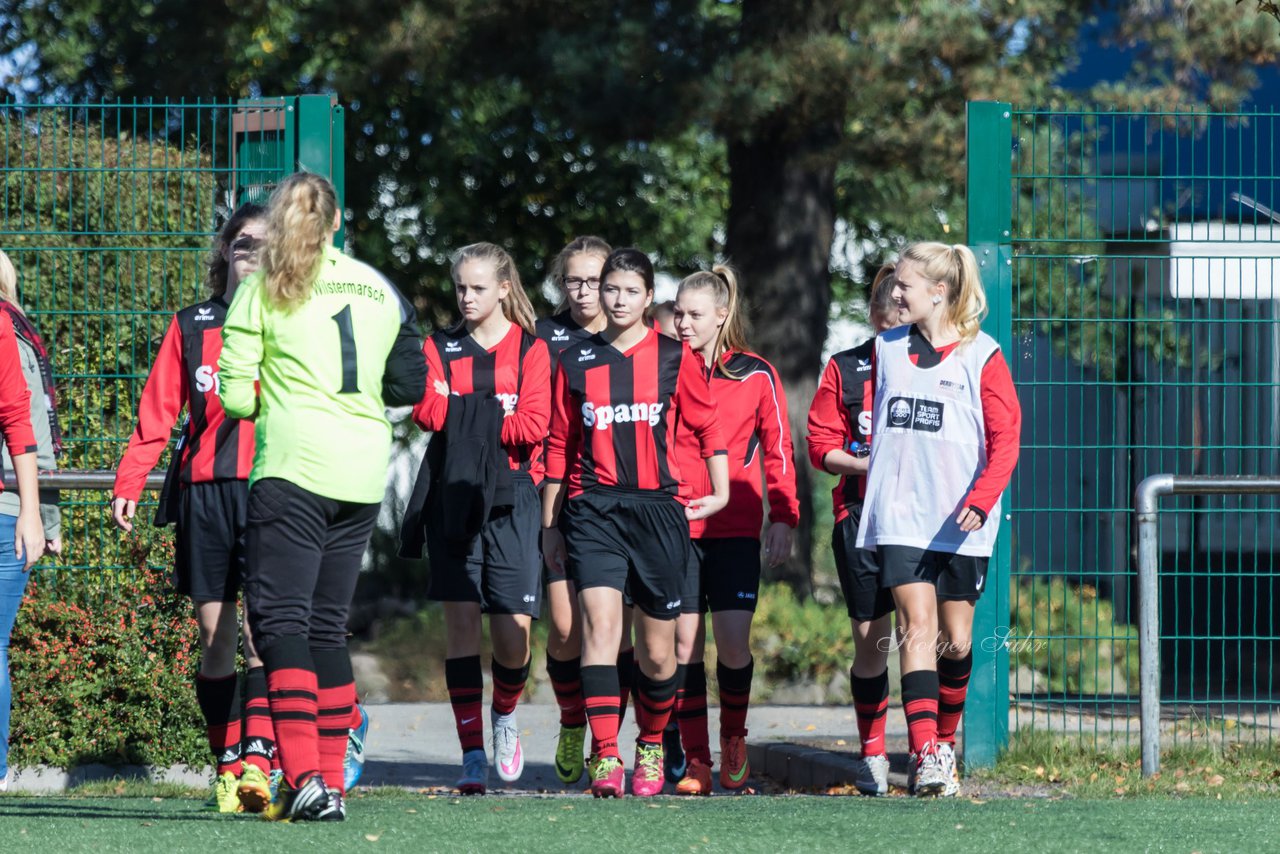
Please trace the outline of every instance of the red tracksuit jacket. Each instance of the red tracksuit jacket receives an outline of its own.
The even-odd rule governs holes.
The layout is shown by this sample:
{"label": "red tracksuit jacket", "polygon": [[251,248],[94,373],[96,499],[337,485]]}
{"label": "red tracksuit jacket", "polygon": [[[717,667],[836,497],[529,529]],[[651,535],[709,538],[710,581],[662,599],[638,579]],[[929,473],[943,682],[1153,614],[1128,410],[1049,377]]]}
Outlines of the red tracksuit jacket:
{"label": "red tracksuit jacket", "polygon": [[[793,528],[798,525],[799,511],[793,452],[784,390],[773,366],[756,354],[748,352],[726,352],[724,362],[730,375],[720,370],[709,371],[703,366],[704,376],[709,376],[711,396],[718,409],[728,451],[731,496],[728,505],[710,518],[689,523],[692,538],[761,537],[763,522],[764,486],[767,486],[770,523],[781,522]],[[700,459],[697,440],[688,430],[677,433],[677,450],[681,471],[688,480],[694,497],[711,493],[710,477]]]}

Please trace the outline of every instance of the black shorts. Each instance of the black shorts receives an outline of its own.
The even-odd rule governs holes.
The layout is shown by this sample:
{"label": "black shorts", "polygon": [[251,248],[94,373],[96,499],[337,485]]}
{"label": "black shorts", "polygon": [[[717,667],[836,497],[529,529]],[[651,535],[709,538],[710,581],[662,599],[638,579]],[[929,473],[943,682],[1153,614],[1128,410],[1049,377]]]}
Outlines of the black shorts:
{"label": "black shorts", "polygon": [[750,537],[695,538],[691,542],[691,565],[682,606],[682,613],[722,612],[732,610],[755,611],[761,574],[761,544],[759,539]]}
{"label": "black shorts", "polygon": [[938,599],[975,602],[979,599],[986,583],[989,558],[920,549],[916,547],[897,545],[881,545],[876,550],[882,586],[889,588],[905,584],[925,582],[935,585]]}
{"label": "black shorts", "polygon": [[250,619],[258,648],[265,658],[276,641],[289,636],[304,637],[311,648],[345,649],[349,610],[380,505],[341,501],[321,496],[282,478],[266,478],[255,481],[250,490],[247,515],[246,551],[249,565],[245,588]]}
{"label": "black shorts", "polygon": [[212,601],[236,602],[243,583],[246,563],[245,538],[249,483],[243,479],[184,484],[179,490],[178,500],[179,516],[176,527],[175,556],[173,582],[176,590],[198,602]]}
{"label": "black shorts", "polygon": [[513,473],[514,506],[494,508],[479,532],[461,552],[442,537],[438,526],[427,526],[427,551],[430,563],[428,599],[446,602],[477,602],[484,613],[538,615],[542,598],[541,579],[543,562],[541,552],[541,503],[538,491],[527,474]]}
{"label": "black shorts", "polygon": [[895,607],[891,590],[880,585],[880,571],[875,550],[857,548],[856,542],[862,507],[858,505],[847,506],[850,515],[834,526],[832,537],[832,544],[838,576],[850,619],[862,622],[872,621],[891,613]]}
{"label": "black shorts", "polygon": [[689,527],[681,504],[668,494],[659,492],[598,487],[566,501],[560,519],[560,527],[565,539],[569,577],[580,591],[594,587],[607,587],[620,591],[647,615],[660,619],[675,619],[681,610],[690,562]]}

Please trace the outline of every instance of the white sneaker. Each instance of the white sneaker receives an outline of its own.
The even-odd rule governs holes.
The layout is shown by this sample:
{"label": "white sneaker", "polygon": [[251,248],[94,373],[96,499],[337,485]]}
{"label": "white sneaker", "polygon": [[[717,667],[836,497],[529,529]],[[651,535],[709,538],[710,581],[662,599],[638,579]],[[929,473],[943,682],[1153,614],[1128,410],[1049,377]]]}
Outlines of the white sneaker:
{"label": "white sneaker", "polygon": [[960,786],[957,763],[953,746],[948,743],[939,743],[937,754],[947,780],[945,785],[940,794],[941,797],[956,797],[960,790]]}
{"label": "white sneaker", "polygon": [[499,777],[506,782],[513,782],[519,779],[523,772],[524,761],[515,714],[503,715],[491,713],[493,755]]}
{"label": "white sneaker", "polygon": [[489,769],[488,761],[483,749],[467,750],[463,756],[463,773],[457,784],[460,794],[465,795],[482,795],[486,793]]}
{"label": "white sneaker", "polygon": [[937,746],[933,745],[921,757],[916,769],[915,784],[915,796],[920,797],[932,797],[941,795],[949,779],[944,768],[938,753]]}
{"label": "white sneaker", "polygon": [[872,796],[886,795],[889,791],[888,784],[888,777],[890,765],[889,761],[885,755],[881,754],[862,758],[857,774],[854,781],[855,786],[861,794]]}

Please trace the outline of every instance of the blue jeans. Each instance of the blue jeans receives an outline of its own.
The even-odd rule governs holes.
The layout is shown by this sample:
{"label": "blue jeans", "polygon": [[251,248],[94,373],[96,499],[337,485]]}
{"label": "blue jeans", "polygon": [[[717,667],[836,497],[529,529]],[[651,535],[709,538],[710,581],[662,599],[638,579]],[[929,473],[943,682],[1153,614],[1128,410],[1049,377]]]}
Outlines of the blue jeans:
{"label": "blue jeans", "polygon": [[0,780],[7,772],[8,748],[12,697],[9,670],[9,650],[10,636],[23,596],[29,574],[25,569],[25,560],[14,556],[16,516],[0,515]]}

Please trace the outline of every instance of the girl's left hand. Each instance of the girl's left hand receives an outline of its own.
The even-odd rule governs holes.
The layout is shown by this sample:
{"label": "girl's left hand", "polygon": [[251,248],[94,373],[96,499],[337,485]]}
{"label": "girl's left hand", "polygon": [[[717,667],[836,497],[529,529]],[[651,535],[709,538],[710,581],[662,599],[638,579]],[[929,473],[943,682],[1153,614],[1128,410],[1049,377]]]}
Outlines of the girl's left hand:
{"label": "girl's left hand", "polygon": [[956,522],[962,531],[967,532],[973,532],[979,530],[983,525],[985,521],[981,515],[971,508],[966,507],[956,518]]}
{"label": "girl's left hand", "polygon": [[712,494],[703,497],[691,500],[685,509],[686,518],[690,521],[694,521],[707,518],[723,509],[728,503],[728,495],[720,496]]}
{"label": "girl's left hand", "polygon": [[776,522],[770,525],[766,532],[764,543],[765,554],[768,566],[775,567],[786,561],[792,555],[793,529],[784,523]]}
{"label": "girl's left hand", "polygon": [[450,389],[447,383],[441,380],[434,380],[434,389],[439,395],[447,397],[450,395]]}
{"label": "girl's left hand", "polygon": [[16,521],[14,550],[16,557],[21,557],[25,554],[25,564],[24,571],[28,570],[40,559],[44,552],[45,546],[43,523],[38,513],[24,514],[20,513]]}

